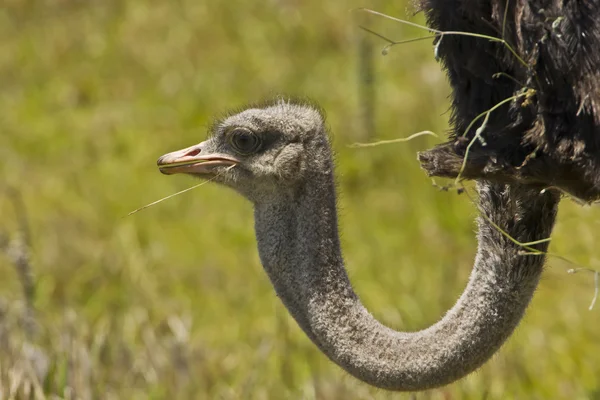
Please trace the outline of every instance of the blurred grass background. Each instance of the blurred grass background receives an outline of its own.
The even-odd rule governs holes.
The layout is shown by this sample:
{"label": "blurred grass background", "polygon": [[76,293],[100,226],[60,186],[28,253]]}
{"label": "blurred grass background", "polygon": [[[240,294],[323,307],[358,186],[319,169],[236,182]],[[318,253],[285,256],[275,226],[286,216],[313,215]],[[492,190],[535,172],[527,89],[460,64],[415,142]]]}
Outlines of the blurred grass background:
{"label": "blurred grass background", "polygon": [[[208,185],[126,218],[127,212],[194,184],[188,177],[162,177],[154,167],[158,155],[202,141],[213,115],[280,93],[313,98],[327,111],[337,153],[342,240],[350,276],[359,295],[375,316],[396,329],[417,330],[434,323],[456,300],[466,284],[475,252],[474,219],[476,212],[467,197],[437,190],[419,169],[415,152],[435,143],[435,139],[423,137],[407,143],[369,149],[350,149],[347,145],[357,141],[404,137],[423,129],[443,133],[447,129],[449,88],[428,41],[394,47],[386,57],[381,56],[382,41],[356,28],[360,23],[398,40],[425,34],[419,30],[348,11],[365,6],[403,18],[412,12],[403,1],[353,0],[342,3],[311,0],[157,1],[3,0],[0,10],[0,240],[5,251],[0,254],[0,397],[139,399],[147,398],[250,399],[381,399],[410,397],[374,389],[348,376],[318,352],[283,309],[261,267],[255,247],[251,204],[226,189]],[[552,258],[524,322],[503,349],[479,371],[450,386],[417,395],[418,399],[532,398],[600,399],[600,310],[587,311],[593,292],[592,274],[567,275],[568,263]],[[599,265],[597,243],[600,211],[564,201],[550,251],[595,268]],[[23,293],[24,270],[13,263],[29,247],[36,291],[29,305]],[[31,247],[25,246],[27,228],[31,234]]]}

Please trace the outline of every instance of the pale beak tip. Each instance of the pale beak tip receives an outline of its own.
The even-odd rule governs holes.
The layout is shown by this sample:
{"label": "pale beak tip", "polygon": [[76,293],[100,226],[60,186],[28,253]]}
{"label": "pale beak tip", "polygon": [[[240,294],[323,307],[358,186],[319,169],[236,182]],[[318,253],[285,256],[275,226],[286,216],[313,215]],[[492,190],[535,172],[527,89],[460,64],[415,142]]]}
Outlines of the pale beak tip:
{"label": "pale beak tip", "polygon": [[159,167],[164,164],[164,160],[166,155],[162,155],[162,156],[158,158],[156,164],[157,162],[157,166],[159,166]]}

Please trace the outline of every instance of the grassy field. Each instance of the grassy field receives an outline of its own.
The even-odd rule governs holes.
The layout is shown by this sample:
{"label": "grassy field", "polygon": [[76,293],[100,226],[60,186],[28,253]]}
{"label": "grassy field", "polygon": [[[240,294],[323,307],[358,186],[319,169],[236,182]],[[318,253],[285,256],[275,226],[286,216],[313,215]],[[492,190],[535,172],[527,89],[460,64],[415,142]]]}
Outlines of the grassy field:
{"label": "grassy field", "polygon": [[[350,12],[350,8],[365,6],[405,18],[411,12],[403,2],[353,0],[342,3],[311,0],[149,1],[4,0],[0,10],[0,227],[0,280],[0,398],[212,399],[409,399],[409,395],[376,390],[354,379],[327,360],[301,332],[277,298],[259,262],[255,246],[251,205],[225,188],[207,185],[126,218],[129,211],[194,184],[188,177],[163,177],[154,167],[158,155],[201,141],[214,114],[280,93],[313,98],[326,109],[337,153],[342,240],[348,269],[358,294],[376,317],[396,329],[417,330],[433,323],[453,304],[465,286],[475,252],[474,219],[477,212],[467,197],[437,190],[419,169],[415,152],[437,142],[428,137],[401,144],[365,149],[347,147],[357,141],[404,137],[421,130],[446,131],[449,87],[434,58],[430,40],[394,47],[385,58],[380,52],[382,41],[356,28],[362,23],[397,40],[424,34],[391,22]],[[503,349],[479,371],[448,387],[416,395],[417,399],[600,399],[600,306],[588,312],[594,289],[592,274],[566,274],[571,264],[552,258],[524,322]],[[564,201],[550,251],[598,269],[600,210]],[[369,93],[373,93],[375,113],[369,119]],[[371,66],[374,80],[364,76]]]}

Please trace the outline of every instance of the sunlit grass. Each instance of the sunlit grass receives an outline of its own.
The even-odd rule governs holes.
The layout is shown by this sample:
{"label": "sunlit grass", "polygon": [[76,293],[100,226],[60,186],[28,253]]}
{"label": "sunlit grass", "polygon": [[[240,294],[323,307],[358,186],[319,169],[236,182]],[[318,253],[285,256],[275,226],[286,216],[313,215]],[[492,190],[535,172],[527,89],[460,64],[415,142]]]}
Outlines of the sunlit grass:
{"label": "sunlit grass", "polygon": [[[401,144],[366,149],[348,147],[351,143],[404,138],[424,130],[442,133],[447,129],[448,87],[428,41],[394,46],[384,58],[375,51],[376,132],[362,132],[359,115],[358,40],[364,33],[350,9],[364,6],[405,18],[405,5],[387,2],[237,1],[30,2],[10,0],[0,13],[0,232],[18,241],[19,217],[3,187],[15,187],[23,196],[32,235],[31,253],[37,291],[34,304],[37,330],[28,334],[24,326],[25,307],[18,276],[8,256],[0,251],[0,341],[0,398],[8,397],[11,383],[21,393],[41,389],[48,395],[109,398],[308,398],[331,399],[408,398],[368,387],[345,374],[316,350],[285,311],[261,268],[255,248],[251,205],[228,190],[208,184],[125,218],[129,211],[197,183],[184,176],[164,177],[154,166],[159,155],[202,141],[214,114],[280,93],[311,97],[326,109],[337,155],[342,239],[348,269],[356,290],[372,313],[393,328],[415,330],[432,324],[451,306],[465,286],[475,252],[475,209],[467,197],[437,190],[419,168],[415,153],[440,140],[423,136]],[[597,398],[600,361],[598,308],[587,310],[594,291],[593,276],[565,273],[572,265],[551,259],[527,316],[509,343],[480,371],[455,384],[421,395],[417,398]],[[598,269],[596,228],[600,222],[598,209],[564,202],[550,251]],[[420,31],[372,17],[359,22],[396,40],[413,37]],[[36,383],[35,368],[42,368],[44,358],[49,364]],[[387,43],[369,35],[376,47]]]}

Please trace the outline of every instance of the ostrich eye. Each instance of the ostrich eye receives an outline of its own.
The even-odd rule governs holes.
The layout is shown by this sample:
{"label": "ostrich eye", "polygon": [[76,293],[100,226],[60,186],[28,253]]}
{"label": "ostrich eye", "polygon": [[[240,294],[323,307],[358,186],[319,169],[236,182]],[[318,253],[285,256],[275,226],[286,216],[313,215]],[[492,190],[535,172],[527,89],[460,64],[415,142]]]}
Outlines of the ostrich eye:
{"label": "ostrich eye", "polygon": [[257,151],[261,144],[261,140],[255,133],[250,130],[246,128],[235,128],[229,133],[228,137],[228,141],[235,151],[243,155],[246,155]]}

